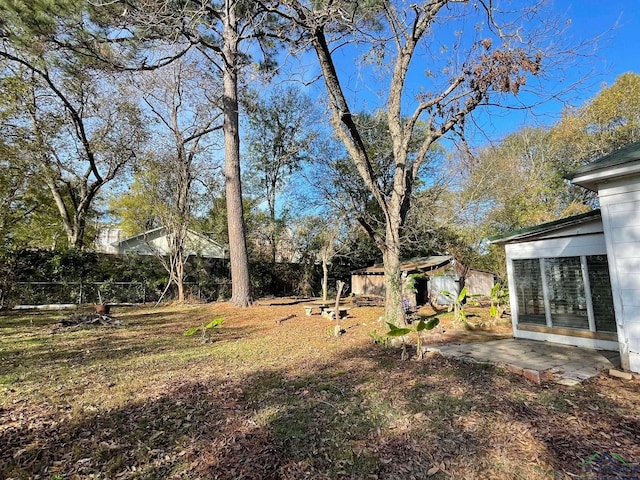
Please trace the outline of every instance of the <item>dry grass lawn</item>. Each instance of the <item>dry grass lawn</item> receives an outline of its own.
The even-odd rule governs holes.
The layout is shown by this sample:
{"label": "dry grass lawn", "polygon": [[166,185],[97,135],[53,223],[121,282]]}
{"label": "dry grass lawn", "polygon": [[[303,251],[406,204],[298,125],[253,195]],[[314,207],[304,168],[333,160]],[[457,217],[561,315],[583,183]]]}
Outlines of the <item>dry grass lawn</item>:
{"label": "dry grass lawn", "polygon": [[[356,308],[342,323],[347,333],[335,339],[332,322],[318,315],[306,317],[301,303],[265,302],[243,310],[224,303],[199,306],[115,309],[114,316],[124,322],[124,326],[61,327],[59,323],[69,312],[16,312],[0,314],[0,478],[7,479],[450,479],[503,479],[586,478],[598,465],[582,466],[594,453],[617,455],[629,463],[640,461],[640,383],[601,376],[572,389],[553,384],[535,385],[497,368],[432,357],[421,361],[401,361],[399,351],[374,344],[368,333],[387,331],[377,321],[381,308]],[[220,315],[225,321],[204,345],[198,336],[182,336],[189,327],[207,323]],[[443,315],[443,326],[450,332],[455,326]],[[496,329],[508,333],[509,325]],[[277,323],[293,313],[296,317]]]}

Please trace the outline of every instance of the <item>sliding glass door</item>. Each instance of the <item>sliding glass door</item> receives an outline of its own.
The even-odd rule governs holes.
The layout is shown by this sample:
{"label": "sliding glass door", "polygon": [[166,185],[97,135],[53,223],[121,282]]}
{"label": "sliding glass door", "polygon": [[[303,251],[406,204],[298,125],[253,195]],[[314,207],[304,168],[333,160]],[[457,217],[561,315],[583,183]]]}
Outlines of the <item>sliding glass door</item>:
{"label": "sliding glass door", "polygon": [[583,330],[596,332],[616,332],[615,320],[607,260],[606,254],[605,255],[565,257],[513,260],[513,266],[519,323],[557,328]]}

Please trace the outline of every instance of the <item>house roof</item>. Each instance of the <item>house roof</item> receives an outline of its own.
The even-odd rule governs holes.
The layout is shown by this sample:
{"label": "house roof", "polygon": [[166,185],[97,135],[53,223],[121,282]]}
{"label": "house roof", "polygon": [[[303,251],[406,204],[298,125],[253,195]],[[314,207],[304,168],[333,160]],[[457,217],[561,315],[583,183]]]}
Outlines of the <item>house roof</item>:
{"label": "house roof", "polygon": [[529,240],[535,237],[551,233],[569,227],[573,227],[590,222],[601,217],[601,211],[598,209],[586,213],[565,218],[542,224],[516,230],[488,238],[489,242],[493,244],[499,244],[516,243]]}
{"label": "house roof", "polygon": [[596,160],[565,176],[565,178],[572,181],[572,183],[593,191],[597,191],[597,184],[604,181],[629,175],[640,173],[640,142],[635,142]]}
{"label": "house roof", "polygon": [[[406,260],[401,262],[401,271],[427,270],[434,270],[448,265],[452,260],[452,256],[430,256],[428,257],[418,257]],[[370,267],[357,270],[350,272],[353,274],[380,274],[384,273],[384,266],[381,262]]]}
{"label": "house roof", "polygon": [[[149,230],[113,243],[111,245],[119,250],[131,245],[134,245],[139,242],[143,242],[164,236],[167,230],[165,226],[162,226]],[[190,237],[194,237],[205,244],[223,252],[227,249],[222,245],[208,237],[193,230],[189,229],[187,231]],[[196,252],[189,252],[189,254],[193,254]]]}
{"label": "house roof", "polygon": [[166,227],[162,226],[128,237],[116,242],[114,242],[110,245],[116,246],[133,241],[141,239],[145,239],[151,236],[153,236],[166,230]]}

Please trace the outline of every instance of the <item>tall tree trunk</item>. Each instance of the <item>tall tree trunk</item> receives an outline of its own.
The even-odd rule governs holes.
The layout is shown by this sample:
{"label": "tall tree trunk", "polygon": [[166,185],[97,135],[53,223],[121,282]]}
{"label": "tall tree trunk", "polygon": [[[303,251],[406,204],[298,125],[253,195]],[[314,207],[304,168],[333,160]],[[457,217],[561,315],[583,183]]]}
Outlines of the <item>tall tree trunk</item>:
{"label": "tall tree trunk", "polygon": [[392,323],[399,326],[406,326],[406,316],[403,303],[403,288],[400,255],[400,225],[401,223],[400,214],[394,215],[390,212],[387,220],[385,242],[382,250],[385,276],[384,280],[385,284],[385,321]]}
{"label": "tall tree trunk", "polygon": [[232,286],[232,296],[231,301],[234,305],[244,307],[251,304],[250,282],[242,199],[239,146],[240,142],[239,133],[238,81],[237,74],[238,53],[237,48],[239,39],[238,28],[235,11],[235,2],[231,0],[225,0],[225,8],[223,42],[223,55],[224,59],[223,78],[224,139],[225,161],[225,179],[228,225],[230,261]]}
{"label": "tall tree trunk", "polygon": [[328,296],[328,259],[324,256],[323,255],[322,262],[323,275],[322,286],[322,300],[326,303]]}
{"label": "tall tree trunk", "polygon": [[185,300],[184,275],[185,260],[182,254],[178,254],[176,258],[175,273],[175,279],[178,292],[178,302],[184,302]]}
{"label": "tall tree trunk", "polygon": [[84,237],[86,226],[86,219],[85,215],[81,212],[79,212],[74,223],[73,228],[73,236],[70,242],[70,246],[75,249],[82,250],[84,246]]}
{"label": "tall tree trunk", "polygon": [[[67,237],[68,246],[75,249],[81,250],[84,245],[84,232],[86,225],[86,219],[85,212],[81,211],[70,212],[54,179],[47,176],[45,180],[52,195],[61,218],[64,230]],[[86,203],[82,201],[81,208]]]}
{"label": "tall tree trunk", "polygon": [[[191,184],[191,157],[186,154],[184,144],[181,139],[176,136],[176,142],[178,146],[177,153],[179,169],[179,175],[177,181],[177,196],[176,211],[173,215],[169,217],[171,225],[165,225],[169,230],[173,230],[172,234],[174,239],[173,252],[175,259],[175,265],[176,283],[178,291],[178,302],[185,302],[184,283],[186,258],[185,257],[185,245],[188,232],[188,226],[190,215],[189,195]],[[179,131],[177,124],[178,121],[175,112],[173,120],[175,127],[175,132]]]}
{"label": "tall tree trunk", "polygon": [[276,220],[276,209],[275,205],[276,199],[276,184],[275,179],[271,182],[269,191],[267,194],[267,198],[269,213],[269,218],[270,224],[269,228],[270,258],[272,263],[274,266],[277,260],[278,236]]}
{"label": "tall tree trunk", "polygon": [[270,259],[272,264],[275,265],[277,261],[277,248],[278,238],[276,234],[276,224],[272,220],[270,228],[269,240],[270,246]]}

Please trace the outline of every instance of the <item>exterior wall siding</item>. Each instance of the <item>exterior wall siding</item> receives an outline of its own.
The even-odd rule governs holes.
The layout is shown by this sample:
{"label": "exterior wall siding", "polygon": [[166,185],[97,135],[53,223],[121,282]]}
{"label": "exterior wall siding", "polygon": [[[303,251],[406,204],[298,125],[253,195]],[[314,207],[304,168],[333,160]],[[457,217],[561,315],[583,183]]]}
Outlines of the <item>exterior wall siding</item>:
{"label": "exterior wall siding", "polygon": [[523,243],[516,243],[506,245],[507,254],[513,259],[522,258],[544,258],[565,257],[585,255],[590,255],[607,254],[606,245],[602,233],[596,233],[582,236],[557,238],[553,239],[539,240]]}
{"label": "exterior wall siding", "polygon": [[614,304],[618,329],[622,367],[635,372],[640,372],[640,176],[636,175],[599,185],[599,193],[605,237],[607,246],[611,280],[614,293]]}
{"label": "exterior wall siding", "polygon": [[352,293],[358,295],[378,295],[383,296],[385,292],[384,281],[384,275],[351,274],[351,285]]}
{"label": "exterior wall siding", "polygon": [[491,295],[491,291],[494,285],[494,275],[490,273],[475,271],[470,271],[465,280],[465,285],[468,287],[469,295],[478,295],[489,296]]}

